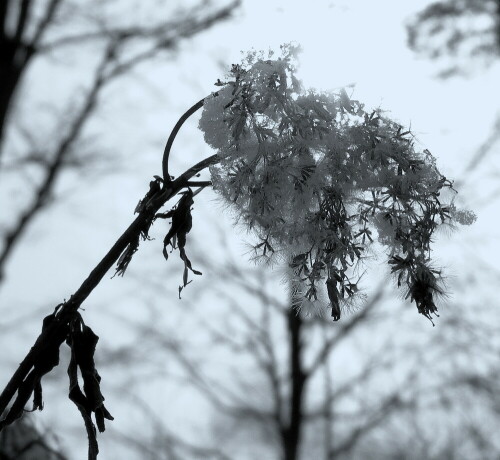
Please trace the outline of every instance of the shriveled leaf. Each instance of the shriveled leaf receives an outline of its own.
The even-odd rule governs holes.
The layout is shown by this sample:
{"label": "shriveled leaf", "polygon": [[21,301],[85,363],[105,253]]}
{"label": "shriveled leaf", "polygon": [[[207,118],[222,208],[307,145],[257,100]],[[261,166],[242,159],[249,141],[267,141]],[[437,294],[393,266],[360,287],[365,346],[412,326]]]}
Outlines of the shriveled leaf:
{"label": "shriveled leaf", "polygon": [[330,307],[331,305],[332,310],[331,314],[333,321],[337,321],[341,318],[341,313],[339,299],[339,294],[336,285],[336,281],[330,278],[326,280],[327,291],[330,302]]}
{"label": "shriveled leaf", "polygon": [[[96,435],[96,428],[91,417],[93,412],[100,432],[105,431],[104,419],[114,420],[104,405],[104,398],[100,389],[100,383],[101,379],[95,367],[94,354],[99,337],[93,332],[91,328],[85,324],[79,315],[72,323],[71,329],[67,342],[71,349],[71,359],[68,368],[68,372],[70,383],[69,398],[74,402],[81,414],[86,428],[89,444],[89,459],[93,459],[97,458],[98,450],[98,445]],[[80,371],[83,382],[83,392],[80,386],[78,379],[78,368]]]}

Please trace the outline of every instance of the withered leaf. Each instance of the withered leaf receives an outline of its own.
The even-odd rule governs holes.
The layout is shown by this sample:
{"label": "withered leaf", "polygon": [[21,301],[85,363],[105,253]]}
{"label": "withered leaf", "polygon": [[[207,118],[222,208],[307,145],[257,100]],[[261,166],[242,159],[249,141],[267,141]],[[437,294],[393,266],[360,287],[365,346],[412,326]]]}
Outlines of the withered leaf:
{"label": "withered leaf", "polygon": [[336,285],[336,281],[330,278],[328,278],[326,282],[327,290],[332,310],[331,314],[333,321],[337,321],[341,318],[341,313],[339,301],[339,294]]}
{"label": "withered leaf", "polygon": [[172,221],[170,229],[164,239],[163,256],[168,259],[167,245],[171,245],[175,249],[176,242],[179,250],[180,256],[184,263],[183,281],[183,285],[179,287],[179,298],[182,289],[189,284],[188,277],[188,269],[197,275],[201,275],[201,272],[193,269],[191,262],[185,251],[185,247],[187,239],[187,235],[192,227],[192,222],[191,207],[194,202],[192,189],[188,189],[183,195],[175,209],[172,210],[165,214],[157,214],[157,217],[164,218],[171,217]]}
{"label": "withered leaf", "polygon": [[[104,406],[104,398],[100,389],[100,383],[101,379],[95,367],[94,354],[99,337],[93,332],[91,328],[85,325],[80,315],[79,317],[73,321],[67,344],[71,347],[71,359],[68,368],[68,373],[70,381],[70,386],[69,397],[75,404],[81,413],[87,432],[89,443],[89,459],[96,459],[99,450],[96,435],[96,428],[91,418],[92,411],[94,412],[98,428],[100,432],[105,430],[104,419],[113,420],[113,418]],[[83,393],[78,381],[78,367],[80,371],[83,381]]]}
{"label": "withered leaf", "polygon": [[61,305],[58,305],[53,313],[45,317],[42,324],[42,333],[46,331],[50,326],[56,325],[54,332],[47,340],[45,348],[41,350],[36,362],[30,372],[19,386],[17,390],[17,397],[4,419],[0,421],[0,430],[12,423],[23,415],[24,408],[33,394],[33,406],[31,410],[43,410],[43,404],[41,378],[59,364],[59,350],[60,346],[67,336],[68,327],[61,323],[58,328],[56,323],[57,319],[56,314]]}

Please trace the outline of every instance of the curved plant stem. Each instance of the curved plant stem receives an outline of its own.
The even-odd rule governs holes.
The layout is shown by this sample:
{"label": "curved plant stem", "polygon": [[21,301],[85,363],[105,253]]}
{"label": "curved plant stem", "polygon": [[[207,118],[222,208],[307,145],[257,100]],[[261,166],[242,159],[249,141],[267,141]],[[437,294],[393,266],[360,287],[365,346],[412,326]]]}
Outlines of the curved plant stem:
{"label": "curved plant stem", "polygon": [[167,184],[171,182],[168,165],[171,148],[178,132],[185,121],[193,114],[202,107],[206,98],[203,98],[195,104],[183,114],[177,122],[170,134],[165,147],[162,162],[162,170],[164,182]]}
{"label": "curved plant stem", "polygon": [[153,197],[98,264],[68,301],[64,302],[55,317],[55,321],[42,332],[0,395],[0,416],[4,412],[25,378],[34,366],[44,350],[51,346],[54,336],[70,322],[82,304],[101,281],[106,274],[114,265],[130,243],[139,237],[144,227],[167,201],[181,190],[189,185],[189,180],[199,172],[209,166],[219,161],[217,155],[212,155],[193,166],[176,179],[167,184]]}

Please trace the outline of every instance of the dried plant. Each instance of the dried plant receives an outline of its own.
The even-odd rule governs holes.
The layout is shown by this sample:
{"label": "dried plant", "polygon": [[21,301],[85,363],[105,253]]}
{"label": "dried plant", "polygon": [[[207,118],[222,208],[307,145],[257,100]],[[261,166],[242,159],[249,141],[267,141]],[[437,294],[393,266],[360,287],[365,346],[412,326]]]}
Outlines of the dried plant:
{"label": "dried plant", "polygon": [[[167,247],[177,248],[184,263],[183,281],[178,293],[188,284],[188,269],[198,275],[186,253],[187,236],[192,226],[191,207],[197,194],[210,185],[235,207],[242,221],[261,238],[255,249],[265,257],[282,257],[305,290],[295,292],[295,304],[320,300],[320,281],[324,281],[334,321],[339,320],[344,300],[354,296],[358,289],[353,273],[377,234],[380,242],[388,248],[390,265],[398,284],[416,304],[419,312],[430,319],[437,314],[435,296],[443,292],[440,282],[440,271],[431,266],[431,238],[438,225],[473,222],[475,216],[470,212],[457,210],[452,203],[441,203],[440,192],[445,188],[452,189],[452,183],[440,173],[430,152],[416,152],[410,131],[384,116],[380,110],[369,112],[343,90],[338,93],[307,92],[295,76],[296,47],[284,46],[278,59],[252,52],[241,65],[234,65],[226,82],[218,81],[219,91],[196,103],[180,118],[167,141],[162,162],[163,177],[154,176],[144,197],[134,209],[138,215],[76,292],[44,319],[42,332],[0,396],[0,413],[4,413],[12,400],[12,405],[0,423],[0,429],[18,419],[32,396],[34,410],[43,408],[41,379],[59,363],[59,347],[65,342],[71,349],[71,360],[69,365],[70,397],[82,414],[89,439],[89,459],[96,459],[98,452],[95,425],[91,418],[93,412],[99,431],[104,431],[104,419],[112,420],[100,390],[100,378],[93,362],[98,336],[85,324],[79,311],[82,304],[115,263],[116,273],[123,276],[142,240],[147,240],[152,223],[158,218],[171,218],[171,226],[164,239],[163,254],[168,259]],[[206,140],[217,152],[193,166],[176,179],[169,175],[169,158],[174,139],[183,123],[201,107],[205,107],[200,122]],[[212,181],[191,180],[209,166]],[[180,195],[178,202],[168,212],[159,212],[167,202]],[[83,391],[78,381],[78,367],[82,375]]]}

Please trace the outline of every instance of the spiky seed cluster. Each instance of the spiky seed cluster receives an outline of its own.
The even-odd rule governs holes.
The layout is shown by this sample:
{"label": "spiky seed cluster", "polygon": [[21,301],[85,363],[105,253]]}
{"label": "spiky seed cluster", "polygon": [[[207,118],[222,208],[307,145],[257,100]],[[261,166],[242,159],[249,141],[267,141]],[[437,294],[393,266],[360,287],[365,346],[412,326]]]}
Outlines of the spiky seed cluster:
{"label": "spiky seed cluster", "polygon": [[415,151],[412,133],[377,110],[368,113],[360,102],[350,99],[345,90],[335,93],[306,92],[295,76],[295,48],[285,45],[279,58],[251,52],[242,65],[233,65],[226,82],[217,81],[218,95],[207,99],[199,125],[207,141],[220,155],[220,163],[210,169],[214,187],[237,210],[238,216],[260,237],[254,251],[267,258],[284,257],[302,286],[295,295],[303,300],[317,301],[319,284],[325,284],[334,320],[340,319],[340,306],[357,292],[356,268],[377,233],[380,242],[388,248],[389,263],[399,285],[416,304],[419,312],[428,318],[437,313],[434,296],[442,292],[440,272],[431,267],[430,254],[433,231],[443,223],[471,223],[475,218],[474,214],[461,215],[452,204],[442,204],[440,194],[444,187],[452,190],[452,183],[439,172],[429,151]]}

